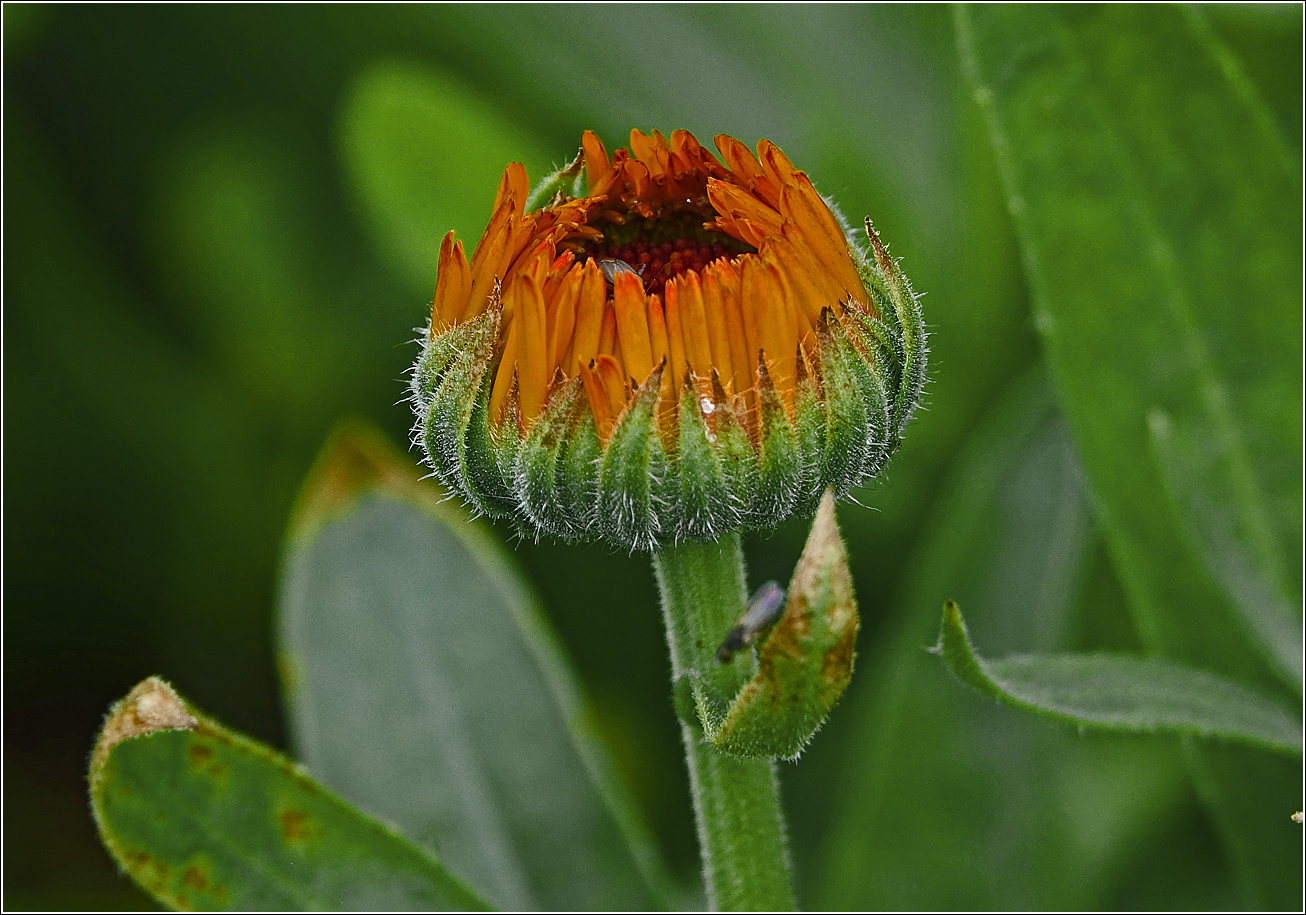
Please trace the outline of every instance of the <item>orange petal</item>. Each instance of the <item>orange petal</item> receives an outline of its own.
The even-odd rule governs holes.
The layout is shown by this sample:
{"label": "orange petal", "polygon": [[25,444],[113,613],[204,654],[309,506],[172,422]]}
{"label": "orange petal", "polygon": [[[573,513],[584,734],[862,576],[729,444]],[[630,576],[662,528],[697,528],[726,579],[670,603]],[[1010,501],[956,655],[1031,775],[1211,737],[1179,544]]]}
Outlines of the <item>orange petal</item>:
{"label": "orange petal", "polygon": [[494,206],[496,210],[507,201],[511,201],[511,207],[515,215],[519,217],[523,214],[525,203],[528,197],[530,188],[528,176],[523,164],[519,162],[512,162],[506,167],[498,187]]}
{"label": "orange petal", "polygon": [[471,288],[463,318],[465,322],[485,311],[496,279],[504,277],[508,259],[508,248],[512,231],[512,201],[506,201],[496,209],[474,253],[471,265]]}
{"label": "orange petal", "polygon": [[745,336],[745,327],[740,304],[740,284],[738,272],[730,262],[722,260],[714,264],[717,280],[721,288],[725,323],[729,340],[729,355],[733,388],[728,388],[729,393],[739,393],[747,390],[753,385],[752,370],[755,360],[755,350],[751,352]]}
{"label": "orange petal", "polygon": [[582,367],[581,374],[591,405],[600,437],[605,441],[623,410],[627,399],[627,389],[623,373],[616,360],[609,356],[599,356],[589,367]]}
{"label": "orange petal", "polygon": [[654,366],[658,365],[668,356],[669,350],[668,335],[664,311],[660,297],[656,294],[650,294],[648,298],[647,312],[651,350],[651,361]]}
{"label": "orange petal", "polygon": [[579,371],[593,414],[597,431],[601,439],[606,441],[616,417],[610,408],[608,399],[601,376],[588,365],[581,365]]}
{"label": "orange petal", "polygon": [[742,333],[745,346],[744,350],[746,374],[752,384],[758,349],[760,345],[757,338],[755,311],[748,296],[757,294],[755,290],[750,291],[744,277],[745,268],[755,270],[759,258],[755,255],[744,255],[735,263],[726,263],[732,275],[729,279],[730,286],[735,290],[735,303],[741,318]]}
{"label": "orange petal", "polygon": [[620,415],[628,398],[628,376],[616,359],[610,356],[602,355],[596,358],[594,365],[597,374],[602,380],[604,390],[606,394],[610,413],[615,418]]}
{"label": "orange petal", "polygon": [[793,240],[799,235],[790,222],[785,226],[780,235],[770,240],[764,255],[771,258],[791,285],[797,310],[808,329],[814,328],[824,307],[837,308],[844,297],[841,286],[833,275],[828,272],[810,256],[804,257]]}
{"label": "orange petal", "polygon": [[715,210],[724,216],[728,216],[736,222],[751,221],[763,227],[766,232],[778,232],[782,219],[780,213],[762,201],[738,187],[717,179],[709,179],[707,188],[709,200]]}
{"label": "orange petal", "polygon": [[841,300],[851,297],[864,304],[868,304],[870,300],[853,263],[845,234],[831,211],[803,173],[798,172],[782,193],[781,207],[794,222],[802,234],[805,245],[810,248],[821,263],[838,281],[845,293]]}
{"label": "orange petal", "polygon": [[611,163],[607,153],[601,141],[593,131],[587,129],[582,135],[582,150],[584,155],[587,185],[592,196],[595,189],[603,179],[608,177],[611,169]]}
{"label": "orange petal", "polygon": [[514,323],[520,327],[518,350],[518,366],[519,404],[523,422],[528,425],[537,417],[544,403],[547,386],[551,376],[551,367],[547,363],[547,338],[545,304],[539,283],[532,277],[528,277],[521,285],[519,301],[519,317]]}
{"label": "orange petal", "polygon": [[606,283],[597,265],[591,259],[580,268],[579,288],[576,309],[576,326],[564,369],[569,375],[574,376],[600,352],[600,342],[603,326],[607,294]]}
{"label": "orange petal", "polygon": [[658,174],[655,167],[659,145],[655,137],[647,135],[637,129],[632,129],[630,137],[630,151],[633,156],[648,167],[651,175]]}
{"label": "orange petal", "polygon": [[796,369],[797,340],[795,333],[796,320],[790,306],[788,290],[774,265],[762,261],[758,272],[760,285],[764,290],[765,311],[760,314],[758,325],[761,347],[765,354],[775,386],[785,399],[786,405],[792,409]]}
{"label": "orange petal", "polygon": [[714,155],[701,145],[693,135],[685,130],[679,129],[672,132],[671,143],[676,171],[675,176],[678,180],[693,175],[699,175],[704,182],[708,176],[729,179],[729,172]]}
{"label": "orange petal", "polygon": [[799,174],[785,154],[776,146],[768,140],[763,139],[758,142],[758,158],[766,174],[767,178],[782,193],[784,188],[790,183],[794,175]]}
{"label": "orange petal", "polygon": [[654,218],[656,214],[648,201],[652,198],[652,184],[650,179],[649,170],[643,163],[632,159],[626,162],[624,168],[625,177],[629,185],[630,206],[646,218]]}
{"label": "orange petal", "polygon": [[499,423],[503,408],[509,392],[512,387],[516,367],[520,333],[516,321],[507,325],[501,359],[491,391],[488,415],[492,423]]}
{"label": "orange petal", "polygon": [[[537,236],[538,221],[536,212],[517,218],[514,222],[510,235],[509,252],[509,265],[521,256],[523,252],[537,244],[551,246],[551,242],[546,238]],[[550,251],[546,260],[551,260],[554,252]]]}
{"label": "orange petal", "polygon": [[711,366],[716,369],[723,383],[733,394],[733,362],[730,350],[729,335],[726,320],[726,308],[721,287],[716,272],[704,271],[700,283],[708,332],[708,339],[711,352]]}
{"label": "orange petal", "polygon": [[734,174],[734,182],[740,186],[749,190],[770,206],[775,207],[779,199],[779,188],[768,179],[764,170],[747,146],[734,138],[723,134],[715,137],[717,148],[721,153],[726,164]]}
{"label": "orange petal", "polygon": [[547,245],[539,244],[526,257],[519,259],[507,272],[507,278],[504,283],[502,293],[504,322],[515,320],[517,304],[521,296],[521,287],[528,279],[541,288],[544,284],[552,254],[551,250]]}
{"label": "orange petal", "polygon": [[466,259],[461,241],[454,241],[454,232],[450,230],[442,240],[437,273],[437,283],[433,303],[431,337],[435,336],[457,323],[465,310],[471,285],[470,269]]}
{"label": "orange petal", "polygon": [[750,255],[740,258],[740,309],[744,324],[744,331],[750,367],[750,379],[755,382],[755,369],[759,352],[766,346],[762,330],[769,316],[766,303],[769,294],[765,287],[765,271],[759,257]]}
{"label": "orange petal", "polygon": [[601,330],[598,347],[598,355],[612,355],[615,351],[615,345],[617,333],[617,325],[615,313],[612,308],[605,303],[602,318]]}
{"label": "orange petal", "polygon": [[553,299],[549,302],[547,314],[548,336],[547,363],[549,372],[560,366],[573,337],[577,318],[577,305],[582,287],[582,270],[576,269],[569,272],[555,291]]}
{"label": "orange petal", "polygon": [[613,305],[616,316],[617,331],[626,369],[637,382],[642,383],[653,369],[653,363],[647,314],[647,299],[641,278],[633,272],[617,273],[613,285]]}
{"label": "orange petal", "polygon": [[663,306],[668,339],[668,356],[671,377],[677,387],[683,381],[687,367],[680,303],[680,285],[678,281],[672,281],[665,284]]}
{"label": "orange petal", "polygon": [[708,377],[713,366],[708,334],[708,328],[700,281],[696,272],[690,271],[676,280],[679,285],[680,314],[688,367],[696,376]]}
{"label": "orange petal", "polygon": [[573,251],[564,250],[555,259],[549,267],[544,288],[545,302],[553,303],[575,263],[576,255]]}

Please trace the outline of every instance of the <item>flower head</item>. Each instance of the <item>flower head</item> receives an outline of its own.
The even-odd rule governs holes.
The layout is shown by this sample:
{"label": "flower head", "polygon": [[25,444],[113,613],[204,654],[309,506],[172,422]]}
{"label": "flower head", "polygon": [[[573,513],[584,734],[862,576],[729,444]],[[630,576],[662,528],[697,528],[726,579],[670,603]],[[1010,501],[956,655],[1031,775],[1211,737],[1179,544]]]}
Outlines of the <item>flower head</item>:
{"label": "flower head", "polygon": [[632,131],[630,146],[609,155],[593,132],[584,133],[580,155],[531,193],[521,164],[506,167],[491,218],[470,262],[451,231],[442,244],[430,329],[412,381],[420,441],[439,478],[487,514],[511,516],[529,530],[570,538],[600,537],[630,548],[652,549],[680,539],[711,539],[736,526],[771,526],[795,511],[812,511],[827,485],[840,495],[881,469],[917,401],[924,372],[923,332],[914,295],[867,221],[868,251],[779,149],[764,139],[755,154],[734,138],[717,136],[719,159],[681,129],[670,136]]}

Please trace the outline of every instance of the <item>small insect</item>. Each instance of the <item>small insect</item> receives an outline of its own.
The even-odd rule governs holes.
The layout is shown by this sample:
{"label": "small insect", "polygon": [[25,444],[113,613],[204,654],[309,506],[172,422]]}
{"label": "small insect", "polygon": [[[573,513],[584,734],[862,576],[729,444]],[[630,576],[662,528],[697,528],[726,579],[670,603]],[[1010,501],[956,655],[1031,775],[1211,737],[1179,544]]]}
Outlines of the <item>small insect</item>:
{"label": "small insect", "polygon": [[643,280],[643,275],[648,265],[641,264],[636,267],[622,260],[613,258],[602,258],[597,261],[599,267],[607,281],[610,285],[614,284],[618,275],[625,273],[633,274]]}
{"label": "small insect", "polygon": [[720,663],[728,663],[735,652],[753,644],[759,634],[778,620],[782,614],[785,606],[786,592],[774,581],[768,581],[754,593],[738,620],[716,651]]}
{"label": "small insect", "polygon": [[647,292],[652,284],[670,267],[670,263],[664,264],[657,274],[649,278],[645,278],[646,264],[632,265],[623,260],[612,258],[601,258],[596,261],[607,282],[610,287],[615,284],[617,276],[623,273],[630,273],[640,278],[642,284]]}

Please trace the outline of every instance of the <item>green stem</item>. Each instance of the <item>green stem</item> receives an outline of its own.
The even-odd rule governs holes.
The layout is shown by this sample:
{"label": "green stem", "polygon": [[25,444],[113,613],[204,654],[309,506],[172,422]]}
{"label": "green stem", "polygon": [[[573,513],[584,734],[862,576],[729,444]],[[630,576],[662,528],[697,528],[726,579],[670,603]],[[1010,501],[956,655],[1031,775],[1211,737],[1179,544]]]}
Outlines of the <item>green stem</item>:
{"label": "green stem", "polygon": [[736,665],[719,664],[714,652],[741,612],[746,601],[743,559],[737,534],[730,534],[715,543],[685,543],[654,554],[654,565],[661,594],[672,663],[673,687],[676,691],[701,849],[708,901],[713,909],[732,911],[791,910],[796,906],[790,880],[784,821],[779,798],[774,760],[737,758],[724,754],[705,742],[687,694],[690,674],[698,674],[710,692],[730,699],[746,679]]}

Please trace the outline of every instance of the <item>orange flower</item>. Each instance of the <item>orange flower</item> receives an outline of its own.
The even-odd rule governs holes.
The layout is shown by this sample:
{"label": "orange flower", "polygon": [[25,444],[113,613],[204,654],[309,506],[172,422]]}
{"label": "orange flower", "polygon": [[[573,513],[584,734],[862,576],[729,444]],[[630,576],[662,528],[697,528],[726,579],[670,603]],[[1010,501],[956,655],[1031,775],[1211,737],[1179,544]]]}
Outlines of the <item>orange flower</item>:
{"label": "orange flower", "polygon": [[[842,493],[879,466],[909,413],[923,379],[923,333],[911,291],[867,223],[871,252],[863,252],[809,180],[776,146],[762,139],[755,154],[731,136],[717,136],[718,159],[685,130],[670,134],[632,132],[629,146],[610,156],[593,132],[584,133],[580,155],[531,196],[524,166],[510,163],[500,181],[492,216],[469,264],[452,231],[443,239],[427,349],[414,381],[415,401],[428,427],[435,393],[458,360],[451,346],[478,347],[480,364],[454,373],[480,397],[493,460],[466,456],[466,441],[431,442],[429,428],[418,431],[438,472],[488,512],[521,515],[524,457],[513,448],[533,438],[567,436],[577,429],[579,401],[592,422],[602,460],[643,393],[661,454],[649,463],[649,474],[684,460],[686,425],[702,424],[711,445],[723,425],[739,428],[735,443],[751,449],[753,461],[819,465],[792,470],[807,483],[831,483]],[[655,520],[635,545],[651,545],[667,537],[717,535],[720,523]],[[587,520],[559,528],[525,510],[532,527],[568,536],[605,535],[601,493]],[[812,431],[851,412],[858,442],[847,459],[825,453],[847,430]],[[780,518],[748,508],[758,493],[724,495],[736,523],[774,523]],[[767,442],[777,423],[787,424],[799,456],[783,459],[784,441]],[[655,478],[664,499],[678,499],[676,482]],[[551,408],[558,414],[546,435],[534,429]],[[779,502],[814,507],[814,498],[805,493]],[[468,459],[483,467],[480,482],[468,481]],[[820,414],[802,418],[805,390]],[[890,404],[909,378],[909,403]],[[854,464],[831,481],[825,465]],[[466,438],[470,425],[451,434]]]}
{"label": "orange flower", "polygon": [[[845,232],[808,179],[769,141],[760,142],[756,158],[741,142],[723,135],[715,140],[727,167],[682,129],[669,138],[633,131],[630,148],[610,157],[593,131],[584,134],[582,159],[591,192],[583,198],[560,200],[546,209],[527,213],[528,178],[520,163],[509,164],[500,183],[492,217],[469,266],[451,231],[443,241],[431,327],[432,337],[491,308],[498,289],[503,344],[491,391],[490,422],[501,423],[509,412],[525,431],[536,420],[556,379],[580,377],[604,440],[635,390],[663,362],[661,415],[674,417],[679,385],[688,373],[706,386],[715,371],[728,398],[743,397],[747,416],[756,411],[755,383],[760,356],[790,411],[800,367],[810,372],[815,350],[815,332],[823,309],[856,308],[874,317],[877,313],[850,252]],[[515,389],[516,410],[506,409]]]}

